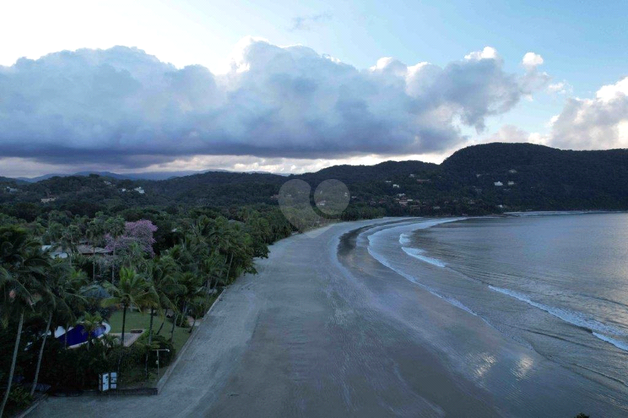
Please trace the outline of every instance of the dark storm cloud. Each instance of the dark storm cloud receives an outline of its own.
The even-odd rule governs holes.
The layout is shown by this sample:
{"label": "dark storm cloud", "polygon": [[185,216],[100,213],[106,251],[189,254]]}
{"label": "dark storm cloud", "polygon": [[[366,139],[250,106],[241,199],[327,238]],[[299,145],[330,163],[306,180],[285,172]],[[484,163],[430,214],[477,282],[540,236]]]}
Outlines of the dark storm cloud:
{"label": "dark storm cloud", "polygon": [[535,69],[521,76],[505,73],[501,59],[490,47],[441,68],[428,62],[410,66],[393,59],[381,59],[376,66],[362,71],[302,46],[280,47],[259,40],[250,40],[242,45],[227,74],[216,76],[200,65],[179,69],[135,48],[117,47],[106,50],[84,50],[54,53],[35,60],[21,59],[10,67],[0,67],[0,157],[24,157],[57,164],[104,163],[127,167],[142,167],[191,155],[251,155],[263,157],[329,158],[365,154],[413,154],[443,151],[464,142],[459,128],[464,125],[483,130],[486,117],[506,112],[532,90]]}

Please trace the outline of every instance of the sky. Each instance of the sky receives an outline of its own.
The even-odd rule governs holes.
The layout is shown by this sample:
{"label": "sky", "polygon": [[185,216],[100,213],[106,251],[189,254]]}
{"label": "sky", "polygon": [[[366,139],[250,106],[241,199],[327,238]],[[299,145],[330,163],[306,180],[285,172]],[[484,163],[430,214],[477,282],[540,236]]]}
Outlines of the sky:
{"label": "sky", "polygon": [[255,1],[33,1],[5,2],[0,10],[0,176],[32,176],[89,170],[125,172],[225,169],[243,171],[304,172],[336,164],[371,164],[386,160],[416,159],[439,162],[464,146],[495,141],[532,142],[567,149],[628,148],[628,32],[625,28],[628,1],[587,2],[495,1]]}

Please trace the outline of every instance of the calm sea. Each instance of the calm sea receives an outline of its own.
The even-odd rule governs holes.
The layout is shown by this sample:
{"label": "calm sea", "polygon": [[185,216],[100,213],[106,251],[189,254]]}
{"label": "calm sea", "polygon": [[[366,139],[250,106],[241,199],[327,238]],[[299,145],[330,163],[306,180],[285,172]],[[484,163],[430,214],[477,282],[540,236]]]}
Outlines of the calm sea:
{"label": "calm sea", "polygon": [[369,236],[369,250],[375,258],[431,292],[472,315],[476,315],[505,335],[533,349],[543,356],[570,369],[583,376],[624,394],[628,394],[628,213],[605,213],[601,214],[540,214],[499,218],[487,218],[456,220],[435,220],[387,229]]}

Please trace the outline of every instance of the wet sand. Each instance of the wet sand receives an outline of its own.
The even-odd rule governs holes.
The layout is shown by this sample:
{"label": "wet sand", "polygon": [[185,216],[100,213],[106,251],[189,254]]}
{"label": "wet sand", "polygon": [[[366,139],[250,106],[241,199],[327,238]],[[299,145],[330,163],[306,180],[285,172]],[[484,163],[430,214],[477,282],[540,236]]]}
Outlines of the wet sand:
{"label": "wet sand", "polygon": [[107,397],[49,398],[30,416],[39,417],[91,416],[98,417],[199,417],[348,417],[411,417],[574,416],[582,410],[591,413],[605,411],[604,416],[620,416],[607,409],[604,402],[576,376],[538,355],[534,351],[504,337],[480,319],[439,299],[375,261],[360,245],[359,229],[401,220],[387,219],[338,224],[312,235],[297,235],[272,245],[269,259],[258,261],[258,275],[241,277],[222,295],[222,299],[198,328],[197,335],[158,397]]}

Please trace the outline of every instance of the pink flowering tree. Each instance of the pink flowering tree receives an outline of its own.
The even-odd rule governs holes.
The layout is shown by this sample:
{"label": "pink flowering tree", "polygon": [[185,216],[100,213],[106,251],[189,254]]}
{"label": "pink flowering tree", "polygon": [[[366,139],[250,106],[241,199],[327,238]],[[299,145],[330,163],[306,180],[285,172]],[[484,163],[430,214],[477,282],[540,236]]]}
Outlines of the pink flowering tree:
{"label": "pink flowering tree", "polygon": [[154,232],[158,229],[150,220],[141,220],[134,222],[125,222],[125,232],[118,237],[114,237],[108,234],[105,238],[107,243],[107,249],[112,251],[116,250],[127,251],[133,243],[137,243],[142,250],[152,258],[155,254],[152,246],[156,242],[153,236]]}

